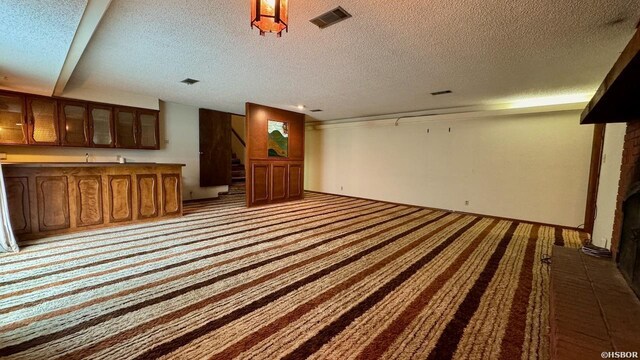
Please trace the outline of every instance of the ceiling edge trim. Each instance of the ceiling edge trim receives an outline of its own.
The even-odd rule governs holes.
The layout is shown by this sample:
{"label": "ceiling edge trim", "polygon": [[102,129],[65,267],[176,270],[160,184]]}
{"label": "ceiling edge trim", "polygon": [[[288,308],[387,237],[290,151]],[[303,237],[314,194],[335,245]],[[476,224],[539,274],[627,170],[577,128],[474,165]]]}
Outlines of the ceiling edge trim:
{"label": "ceiling edge trim", "polygon": [[457,108],[453,111],[445,112],[446,110],[425,111],[372,116],[368,117],[327,121],[318,121],[306,123],[306,127],[311,130],[319,130],[337,128],[362,127],[383,126],[390,126],[425,122],[437,120],[465,120],[492,117],[499,117],[513,115],[525,115],[543,113],[571,111],[576,111],[576,121],[579,122],[579,112],[586,106],[586,102],[541,106],[521,108],[509,108],[508,105],[493,106],[479,111],[477,107]]}

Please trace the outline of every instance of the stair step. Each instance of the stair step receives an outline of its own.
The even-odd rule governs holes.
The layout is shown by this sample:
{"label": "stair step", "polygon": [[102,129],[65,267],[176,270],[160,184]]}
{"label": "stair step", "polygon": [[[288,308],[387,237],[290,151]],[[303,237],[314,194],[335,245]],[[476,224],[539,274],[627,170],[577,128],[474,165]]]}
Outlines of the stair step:
{"label": "stair step", "polygon": [[234,164],[241,164],[241,160],[236,158],[235,158],[231,160],[231,163]]}

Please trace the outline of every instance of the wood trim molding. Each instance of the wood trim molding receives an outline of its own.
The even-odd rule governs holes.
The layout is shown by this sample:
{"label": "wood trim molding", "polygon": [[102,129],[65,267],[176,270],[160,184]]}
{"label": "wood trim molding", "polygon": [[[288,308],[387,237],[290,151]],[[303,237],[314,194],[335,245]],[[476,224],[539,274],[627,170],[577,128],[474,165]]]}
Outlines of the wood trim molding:
{"label": "wood trim molding", "polygon": [[596,216],[597,214],[597,206],[596,206],[599,182],[604,146],[604,140],[606,125],[604,124],[596,124],[594,128],[590,166],[589,180],[587,194],[584,223],[584,231],[592,235]]}

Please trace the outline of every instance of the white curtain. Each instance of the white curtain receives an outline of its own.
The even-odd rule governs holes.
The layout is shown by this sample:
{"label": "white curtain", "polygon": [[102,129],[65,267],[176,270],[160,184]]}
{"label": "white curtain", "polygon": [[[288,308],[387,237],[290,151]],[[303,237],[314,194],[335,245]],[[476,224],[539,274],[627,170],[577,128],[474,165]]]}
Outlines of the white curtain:
{"label": "white curtain", "polygon": [[4,178],[2,171],[2,166],[0,163],[0,252],[15,252],[19,251],[19,248],[13,233],[10,222],[6,192]]}

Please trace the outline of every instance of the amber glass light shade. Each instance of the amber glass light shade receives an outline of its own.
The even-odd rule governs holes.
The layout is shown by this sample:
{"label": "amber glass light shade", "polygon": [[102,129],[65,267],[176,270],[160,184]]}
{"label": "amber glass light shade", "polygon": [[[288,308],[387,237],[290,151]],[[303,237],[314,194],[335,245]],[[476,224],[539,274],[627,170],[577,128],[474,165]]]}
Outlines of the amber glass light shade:
{"label": "amber glass light shade", "polygon": [[260,35],[265,35],[266,32],[276,33],[279,38],[283,30],[288,32],[288,0],[251,0],[251,23],[252,29],[255,25],[260,31]]}

